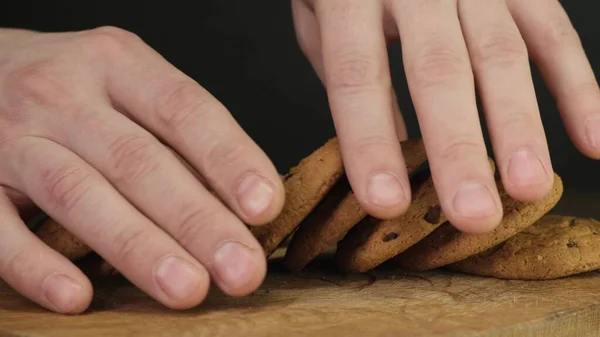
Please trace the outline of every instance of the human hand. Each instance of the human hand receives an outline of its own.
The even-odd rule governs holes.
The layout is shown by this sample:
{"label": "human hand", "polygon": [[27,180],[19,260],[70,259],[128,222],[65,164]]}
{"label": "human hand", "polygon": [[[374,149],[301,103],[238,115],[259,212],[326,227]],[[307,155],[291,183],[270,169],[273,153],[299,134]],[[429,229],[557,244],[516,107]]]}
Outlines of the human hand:
{"label": "human hand", "polygon": [[577,35],[558,0],[433,0],[425,1],[403,0],[292,0],[295,25],[300,46],[326,87],[349,179],[358,200],[368,213],[381,218],[395,217],[405,211],[410,201],[410,188],[398,140],[407,137],[395,98],[390,77],[386,43],[400,39],[410,93],[415,107],[440,203],[448,219],[459,229],[466,232],[486,232],[495,227],[502,218],[501,203],[489,163],[476,105],[475,90],[480,94],[498,168],[504,186],[511,197],[524,202],[539,200],[552,186],[553,171],[528,62],[530,55],[540,69],[557,102],[568,133],[579,150],[591,158],[600,158],[600,95],[594,75]]}
{"label": "human hand", "polygon": [[[102,256],[140,289],[170,308],[182,309],[198,305],[207,294],[211,280],[227,294],[238,297],[255,290],[264,278],[266,263],[263,251],[245,225],[259,225],[269,222],[281,211],[284,199],[283,185],[277,171],[264,153],[242,130],[225,108],[203,88],[167,62],[135,35],[116,28],[105,27],[88,31],[46,34],[19,30],[0,30],[0,199],[0,277],[25,296],[46,308],[65,313],[80,313],[88,307],[92,293],[90,281],[70,261],[41,243],[26,227],[18,212],[34,203]],[[163,144],[173,147],[205,180],[199,181]]]}

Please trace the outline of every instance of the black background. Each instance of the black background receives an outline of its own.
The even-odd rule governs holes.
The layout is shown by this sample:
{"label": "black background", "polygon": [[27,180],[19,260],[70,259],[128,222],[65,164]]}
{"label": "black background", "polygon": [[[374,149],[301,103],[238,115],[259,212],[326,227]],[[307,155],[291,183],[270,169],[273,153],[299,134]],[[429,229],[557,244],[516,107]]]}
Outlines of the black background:
{"label": "black background", "polygon": [[[177,67],[199,82],[228,107],[240,124],[267,153],[282,173],[334,134],[325,92],[297,45],[291,19],[290,0],[209,0],[145,2],[137,1],[47,1],[0,0],[0,27],[19,27],[44,31],[63,31],[87,29],[105,25],[113,25],[135,32]],[[587,159],[577,151],[567,137],[559,117],[554,101],[534,67],[534,78],[539,102],[556,172],[562,176],[565,183],[565,196],[560,205],[570,204],[568,209],[559,205],[558,209],[581,215],[600,215],[600,162]],[[598,1],[561,1],[581,37],[597,77],[600,73],[600,7]],[[398,45],[391,48],[391,66],[400,104],[412,136],[420,134],[406,86]]]}

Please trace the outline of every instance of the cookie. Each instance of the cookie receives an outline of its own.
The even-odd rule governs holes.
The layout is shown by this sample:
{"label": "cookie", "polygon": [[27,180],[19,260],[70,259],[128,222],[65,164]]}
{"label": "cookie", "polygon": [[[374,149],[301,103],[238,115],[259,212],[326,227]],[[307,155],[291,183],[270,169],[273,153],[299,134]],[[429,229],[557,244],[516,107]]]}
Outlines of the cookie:
{"label": "cookie", "polygon": [[[446,219],[441,209],[436,190],[429,172],[425,172],[412,181],[413,200],[406,212],[397,218],[385,220],[379,220],[369,216],[354,227],[348,233],[338,244],[336,255],[337,264],[340,270],[349,273],[354,272],[358,273],[367,271],[376,267],[407,249],[425,237],[445,222]],[[495,171],[494,161],[488,159],[493,171]]]}
{"label": "cookie", "polygon": [[263,226],[254,226],[250,228],[251,231],[261,245],[267,257],[271,255],[279,246],[313,210],[333,187],[344,173],[343,163],[338,138],[332,138],[321,147],[305,158],[284,177],[285,197],[286,199],[282,210],[275,220]]}
{"label": "cookie", "polygon": [[391,263],[407,270],[420,271],[432,269],[460,261],[489,249],[517,234],[519,232],[532,225],[550,211],[558,202],[562,196],[563,190],[562,178],[555,174],[553,186],[550,192],[539,201],[528,203],[519,202],[511,198],[504,189],[500,180],[497,180],[504,213],[501,223],[491,232],[483,234],[476,234],[462,233],[448,222],[439,227],[424,239],[393,259]]}
{"label": "cookie", "polygon": [[[362,208],[355,196],[347,179],[343,177],[318,206],[301,224],[292,238],[285,255],[285,266],[292,271],[298,271],[305,267],[310,261],[337,242],[354,226],[367,216],[366,212]],[[426,155],[422,138],[416,138],[401,142],[402,149],[406,164],[409,176],[426,161]]]}
{"label": "cookie", "polygon": [[75,261],[87,255],[93,251],[90,248],[80,240],[51,218],[48,218],[35,232],[36,236],[41,239],[44,243],[70,260]]}
{"label": "cookie", "polygon": [[542,280],[559,278],[600,269],[600,222],[593,219],[551,215],[547,215],[530,227],[485,252],[448,266],[451,270],[484,276],[489,276],[504,279],[531,280]]}

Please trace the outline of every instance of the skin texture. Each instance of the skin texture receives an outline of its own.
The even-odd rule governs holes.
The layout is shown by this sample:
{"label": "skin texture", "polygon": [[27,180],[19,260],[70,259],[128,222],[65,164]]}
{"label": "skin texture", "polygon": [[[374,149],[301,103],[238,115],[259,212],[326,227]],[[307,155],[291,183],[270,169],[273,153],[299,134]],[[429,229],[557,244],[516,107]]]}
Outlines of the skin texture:
{"label": "skin texture", "polygon": [[266,155],[243,131],[226,109],[198,84],[175,68],[133,34],[113,27],[102,27],[87,31],[63,33],[42,33],[20,30],[0,30],[0,155],[3,159],[0,163],[0,277],[22,294],[45,308],[63,313],[80,313],[89,305],[92,293],[90,281],[69,259],[47,245],[27,229],[20,216],[28,212],[34,204],[141,289],[167,307],[183,310],[200,304],[206,296],[211,282],[231,296],[246,295],[260,286],[266,271],[266,261],[261,247],[247,228],[268,223],[278,215],[284,203],[284,189],[279,175]]}
{"label": "skin texture", "polygon": [[[434,182],[444,214],[461,232],[487,233],[499,224],[502,214],[497,185],[490,169],[476,105],[475,92],[479,94],[503,185],[511,197],[522,202],[539,200],[552,188],[553,170],[532,82],[529,57],[537,64],[558,104],[565,126],[578,150],[592,158],[600,159],[600,92],[593,72],[567,15],[557,0],[435,0],[425,1],[403,0],[292,0],[295,25],[300,46],[326,88],[349,180],[363,209],[378,218],[387,219],[400,215],[409,205],[407,175],[396,140],[404,137],[401,117],[396,105],[390,75],[386,45],[401,42],[406,76],[427,152]],[[380,172],[388,172],[398,180],[397,184],[370,185],[371,177]]]}

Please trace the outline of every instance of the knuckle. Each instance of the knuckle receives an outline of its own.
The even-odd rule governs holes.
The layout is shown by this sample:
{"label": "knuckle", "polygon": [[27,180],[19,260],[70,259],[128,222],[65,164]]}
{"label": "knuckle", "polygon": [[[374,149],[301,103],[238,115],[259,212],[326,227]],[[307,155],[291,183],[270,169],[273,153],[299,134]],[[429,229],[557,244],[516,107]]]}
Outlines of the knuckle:
{"label": "knuckle", "polygon": [[109,162],[111,166],[110,173],[112,177],[116,182],[131,186],[135,185],[142,179],[158,169],[159,162],[156,156],[162,151],[157,142],[140,135],[134,135],[126,134],[116,138],[109,146]]}
{"label": "knuckle", "polygon": [[61,208],[70,213],[81,201],[91,187],[91,175],[82,168],[76,165],[70,164],[66,164],[54,169],[42,169],[41,179],[44,184],[45,194],[46,199],[52,207]]}
{"label": "knuckle", "polygon": [[473,154],[482,155],[487,157],[487,152],[484,144],[476,141],[470,137],[457,137],[450,141],[444,143],[439,152],[439,157],[441,161],[448,162],[455,162],[459,161],[464,158],[468,155]]}
{"label": "knuckle", "polygon": [[247,154],[250,153],[249,149],[239,142],[219,141],[214,143],[208,147],[202,161],[204,168],[208,175],[215,174],[221,172],[225,172],[231,168],[238,169],[246,165],[247,161]]}
{"label": "knuckle", "polygon": [[213,232],[215,231],[209,231],[207,227],[211,225],[211,224],[216,225],[216,213],[208,208],[204,207],[198,207],[196,204],[192,205],[184,206],[179,214],[175,223],[175,239],[185,247],[191,247],[200,238],[205,237],[202,233]]}
{"label": "knuckle", "polygon": [[[503,128],[505,132],[509,132],[514,135],[515,130],[535,130],[533,116],[529,114],[522,112],[514,112],[504,117]],[[525,111],[524,109],[519,111]],[[525,134],[529,133],[523,132]]]}
{"label": "knuckle", "polygon": [[163,93],[158,95],[155,114],[159,124],[163,127],[169,130],[180,130],[184,127],[190,125],[189,120],[194,117],[201,118],[202,114],[207,114],[214,110],[214,99],[207,93],[200,90],[197,84],[191,81],[182,81],[174,85]]}
{"label": "knuckle", "polygon": [[373,135],[369,136],[363,137],[351,143],[350,148],[354,155],[359,158],[365,158],[373,155],[379,153],[390,153],[394,151],[394,149],[399,148],[399,145],[385,137],[377,135]]}
{"label": "knuckle", "polygon": [[384,76],[384,70],[381,64],[377,61],[376,57],[360,52],[353,52],[339,55],[336,59],[335,64],[330,68],[329,75],[328,86],[334,90],[359,90],[380,85],[383,83]]}
{"label": "knuckle", "polygon": [[8,254],[3,257],[0,263],[0,269],[1,273],[5,276],[10,275],[14,278],[18,278],[26,275],[31,273],[31,271],[39,269],[35,262],[32,258],[32,253],[30,249],[24,247],[16,251]]}
{"label": "knuckle", "polygon": [[478,46],[475,48],[473,60],[475,63],[487,65],[509,65],[526,62],[528,61],[528,55],[526,45],[519,35],[505,32],[507,30],[499,29],[497,31],[490,33],[483,37]]}
{"label": "knuckle", "polygon": [[470,75],[468,62],[459,51],[454,48],[447,45],[447,43],[432,43],[423,48],[421,53],[415,59],[411,70],[415,84],[422,89],[447,85],[455,82],[458,78]]}
{"label": "knuckle", "polygon": [[86,45],[92,46],[93,52],[102,56],[112,58],[117,57],[122,57],[129,54],[133,45],[140,42],[141,40],[137,35],[129,31],[117,27],[107,26],[96,28],[85,32]]}
{"label": "knuckle", "polygon": [[67,110],[68,106],[73,102],[71,91],[64,85],[64,81],[61,77],[58,63],[55,61],[40,61],[15,70],[7,74],[3,84],[3,89],[6,99],[4,105],[8,107],[8,111],[19,111],[24,107],[31,104],[62,111]]}
{"label": "knuckle", "polygon": [[152,235],[149,229],[144,227],[136,227],[124,226],[122,230],[116,235],[112,243],[112,249],[111,253],[115,255],[116,261],[122,261],[127,264],[139,261],[139,257],[145,255],[144,248],[152,242]]}
{"label": "knuckle", "polygon": [[570,46],[580,46],[580,41],[579,36],[569,20],[565,18],[562,18],[551,21],[547,24],[540,40],[543,48],[548,48],[543,50],[555,50],[564,48]]}

